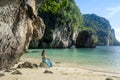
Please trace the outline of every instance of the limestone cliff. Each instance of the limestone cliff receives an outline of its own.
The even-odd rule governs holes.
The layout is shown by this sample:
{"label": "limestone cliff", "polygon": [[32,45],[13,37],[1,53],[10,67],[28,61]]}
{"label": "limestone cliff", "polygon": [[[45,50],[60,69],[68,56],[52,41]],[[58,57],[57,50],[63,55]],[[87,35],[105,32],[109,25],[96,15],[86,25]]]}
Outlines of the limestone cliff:
{"label": "limestone cliff", "polygon": [[[48,29],[44,30],[46,31],[43,38],[39,41],[39,47],[42,48],[68,48],[72,46],[72,32],[70,27],[68,26],[63,26],[60,24],[56,24],[54,27],[54,29],[49,29],[47,28],[49,27],[45,27]],[[36,42],[37,44],[37,41]]]}
{"label": "limestone cliff", "polygon": [[[41,21],[40,17],[37,16],[37,7],[38,7],[36,3],[38,3],[43,0],[0,0],[0,67],[1,69],[6,68],[8,68],[14,65],[19,59],[22,54],[28,49],[29,43],[31,39],[32,38],[36,39],[40,39],[43,35],[44,31],[44,27],[42,27]],[[35,37],[32,37],[33,36]]]}
{"label": "limestone cliff", "polygon": [[50,42],[50,47],[53,48],[65,48],[73,46],[72,45],[72,40],[71,36],[72,32],[70,31],[68,26],[64,27],[58,27],[58,25],[55,29],[55,32],[53,32],[53,37],[52,35],[53,39],[51,43]]}
{"label": "limestone cliff", "polygon": [[95,48],[97,43],[97,39],[95,34],[93,34],[95,33],[89,30],[84,30],[80,32],[79,33],[76,39],[76,45],[75,43],[76,48]]}
{"label": "limestone cliff", "polygon": [[50,2],[49,0],[46,0],[46,4],[40,7],[39,14],[39,16],[41,16],[45,23],[46,27],[45,33],[42,39],[39,41],[34,40],[34,45],[32,46],[33,48],[38,46],[40,48],[68,48],[72,46],[73,44],[74,42],[75,44],[75,39],[77,35],[76,36],[76,32],[81,30],[82,26],[82,15],[79,9],[76,5],[74,1],[75,0],[55,0]]}

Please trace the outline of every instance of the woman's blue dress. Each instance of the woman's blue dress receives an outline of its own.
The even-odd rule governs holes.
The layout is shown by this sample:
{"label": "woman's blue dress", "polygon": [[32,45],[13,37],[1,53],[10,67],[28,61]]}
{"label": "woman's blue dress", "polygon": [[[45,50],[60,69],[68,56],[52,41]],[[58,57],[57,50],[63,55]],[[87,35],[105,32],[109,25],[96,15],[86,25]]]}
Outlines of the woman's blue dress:
{"label": "woman's blue dress", "polygon": [[52,61],[43,57],[42,60],[42,62],[44,62],[50,67],[54,66],[52,65]]}

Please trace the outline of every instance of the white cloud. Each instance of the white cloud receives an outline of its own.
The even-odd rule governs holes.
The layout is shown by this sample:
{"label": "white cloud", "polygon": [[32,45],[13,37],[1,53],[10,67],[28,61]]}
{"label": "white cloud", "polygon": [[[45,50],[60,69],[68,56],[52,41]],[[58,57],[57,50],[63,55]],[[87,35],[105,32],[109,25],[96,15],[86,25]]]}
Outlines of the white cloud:
{"label": "white cloud", "polygon": [[120,41],[120,28],[116,28],[115,31],[115,35],[118,41]]}
{"label": "white cloud", "polygon": [[120,13],[120,6],[116,6],[116,7],[107,8],[106,10],[108,11],[107,17],[110,18],[119,13]]}

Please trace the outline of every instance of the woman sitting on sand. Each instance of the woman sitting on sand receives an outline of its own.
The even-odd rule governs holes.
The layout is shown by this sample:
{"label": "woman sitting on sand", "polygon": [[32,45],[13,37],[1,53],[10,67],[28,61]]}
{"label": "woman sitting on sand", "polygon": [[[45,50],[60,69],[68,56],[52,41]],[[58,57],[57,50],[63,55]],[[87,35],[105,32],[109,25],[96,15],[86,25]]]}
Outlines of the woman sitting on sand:
{"label": "woman sitting on sand", "polygon": [[52,67],[53,66],[51,60],[46,56],[46,52],[47,51],[43,50],[41,55],[42,57],[42,62],[46,63],[49,67]]}

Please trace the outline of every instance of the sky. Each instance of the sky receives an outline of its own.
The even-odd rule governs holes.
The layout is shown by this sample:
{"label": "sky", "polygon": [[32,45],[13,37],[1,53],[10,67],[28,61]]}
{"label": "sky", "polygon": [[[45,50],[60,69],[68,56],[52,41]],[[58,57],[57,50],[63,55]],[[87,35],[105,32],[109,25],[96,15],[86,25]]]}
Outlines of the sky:
{"label": "sky", "polygon": [[107,18],[105,19],[109,20],[110,23],[112,28],[115,30],[116,39],[119,41],[120,41],[120,0],[75,0],[76,3],[78,7],[79,7],[82,14],[95,14],[102,17]]}

